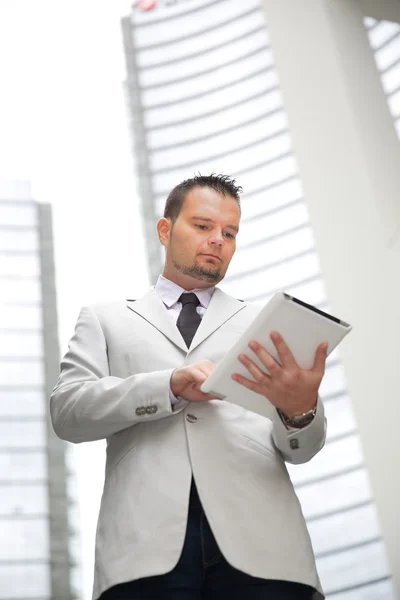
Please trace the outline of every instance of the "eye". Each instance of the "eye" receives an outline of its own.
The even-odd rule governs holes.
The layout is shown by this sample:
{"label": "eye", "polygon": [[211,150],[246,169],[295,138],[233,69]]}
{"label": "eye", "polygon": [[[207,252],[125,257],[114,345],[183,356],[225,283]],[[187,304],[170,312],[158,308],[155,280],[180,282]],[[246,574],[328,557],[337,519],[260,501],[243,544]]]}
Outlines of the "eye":
{"label": "eye", "polygon": [[234,239],[234,235],[228,232],[225,232],[224,235],[230,239]]}
{"label": "eye", "polygon": [[195,224],[195,228],[196,227],[202,230],[206,230],[207,228],[207,226],[202,224]]}

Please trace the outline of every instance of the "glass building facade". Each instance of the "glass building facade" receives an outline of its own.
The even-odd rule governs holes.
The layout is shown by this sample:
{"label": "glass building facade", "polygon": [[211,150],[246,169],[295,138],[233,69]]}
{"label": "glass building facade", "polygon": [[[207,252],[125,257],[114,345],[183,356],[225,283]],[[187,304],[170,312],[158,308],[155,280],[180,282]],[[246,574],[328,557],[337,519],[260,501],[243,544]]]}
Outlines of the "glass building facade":
{"label": "glass building facade", "polygon": [[392,115],[397,133],[400,139],[400,23],[385,21],[380,21],[370,18],[365,18],[365,25],[367,29],[369,41],[372,48],[384,91],[386,93],[389,109]]}
{"label": "glass building facade", "polygon": [[[148,12],[134,11],[122,21],[127,70],[126,93],[147,243],[149,268],[153,284],[160,271],[162,258],[154,224],[161,215],[168,192],[174,185],[198,172],[205,174],[213,172],[233,175],[243,187],[241,228],[236,255],[221,287],[234,296],[251,301],[267,301],[276,290],[284,290],[323,309],[330,310],[295,156],[265,20],[260,0],[191,0]],[[392,600],[393,591],[375,507],[343,369],[338,353],[329,358],[321,390],[329,425],[326,446],[309,464],[288,467],[304,512],[312,539],[321,580],[327,597],[337,600]],[[368,34],[382,68],[385,62],[382,45],[394,32],[393,27],[367,20]],[[389,101],[399,118],[399,85],[390,83],[396,77],[387,71],[385,78]]]}
{"label": "glass building facade", "polygon": [[48,418],[47,399],[57,378],[59,361],[51,213],[50,206],[37,204],[31,197],[29,184],[22,182],[0,182],[0,472],[0,600],[70,600],[74,597],[73,586],[79,591],[79,570],[73,567],[70,557],[77,543],[67,517],[72,508],[68,489],[74,489],[72,478],[67,476],[65,445],[53,432]]}

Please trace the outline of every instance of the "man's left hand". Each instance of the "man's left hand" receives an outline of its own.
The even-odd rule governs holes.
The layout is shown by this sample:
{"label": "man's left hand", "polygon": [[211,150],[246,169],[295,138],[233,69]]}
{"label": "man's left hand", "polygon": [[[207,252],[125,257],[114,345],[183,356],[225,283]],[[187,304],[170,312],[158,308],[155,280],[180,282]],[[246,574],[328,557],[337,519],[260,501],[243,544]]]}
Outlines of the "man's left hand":
{"label": "man's left hand", "polygon": [[239,359],[256,381],[251,380],[236,373],[232,375],[233,379],[248,389],[265,396],[272,404],[289,418],[310,411],[316,406],[318,397],[318,390],[325,371],[326,354],[327,344],[320,344],[317,349],[313,367],[309,370],[301,369],[296,362],[291,352],[280,334],[272,331],[271,336],[279,357],[280,364],[256,341],[249,342],[249,347],[257,356],[261,362],[268,370],[269,374],[260,369],[246,354],[239,355]]}

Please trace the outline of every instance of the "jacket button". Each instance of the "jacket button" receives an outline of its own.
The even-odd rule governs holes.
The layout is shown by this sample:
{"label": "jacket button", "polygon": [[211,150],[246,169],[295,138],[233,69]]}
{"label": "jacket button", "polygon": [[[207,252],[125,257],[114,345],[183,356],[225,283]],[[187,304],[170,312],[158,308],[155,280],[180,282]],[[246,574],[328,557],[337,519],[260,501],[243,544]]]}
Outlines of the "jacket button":
{"label": "jacket button", "polygon": [[299,440],[296,438],[292,438],[290,441],[290,446],[292,450],[300,449],[299,448]]}
{"label": "jacket button", "polygon": [[145,414],[146,412],[146,411],[145,407],[137,407],[135,411],[136,415],[141,416]]}
{"label": "jacket button", "polygon": [[147,408],[146,406],[146,414],[152,414],[153,412],[153,408],[152,406],[148,406]]}
{"label": "jacket button", "polygon": [[191,414],[187,414],[186,417],[187,421],[191,423],[195,423],[197,421],[197,417],[195,415]]}

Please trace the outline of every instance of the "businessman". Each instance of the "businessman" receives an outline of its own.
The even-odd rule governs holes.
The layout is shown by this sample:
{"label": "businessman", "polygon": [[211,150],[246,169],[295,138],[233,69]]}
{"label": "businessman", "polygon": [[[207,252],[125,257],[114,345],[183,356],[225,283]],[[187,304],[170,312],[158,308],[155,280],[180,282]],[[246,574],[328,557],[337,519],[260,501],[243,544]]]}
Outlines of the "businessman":
{"label": "businessman", "polygon": [[[300,370],[279,332],[270,334],[280,357],[279,365],[255,339],[241,359],[249,376],[232,375],[245,394],[254,389],[276,407],[276,417],[271,420],[201,392],[200,387],[218,361],[252,321],[260,308],[231,297],[216,286],[224,277],[235,250],[240,221],[240,189],[229,176],[198,176],[176,185],[167,198],[164,215],[157,224],[158,239],[166,251],[164,269],[157,282],[141,299],[91,305],[82,309],[50,401],[53,426],[60,438],[77,443],[107,438],[106,474],[97,530],[93,599],[107,600],[223,600],[323,600],[308,530],[284,462],[297,464],[307,462],[324,446],[326,427],[323,406],[317,392],[325,371],[326,345],[317,347],[313,369]],[[266,369],[259,369],[253,360],[257,356]]]}

